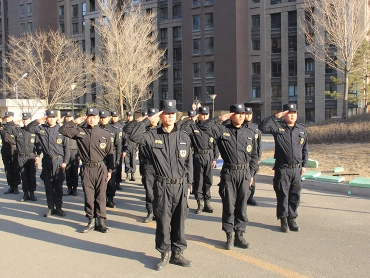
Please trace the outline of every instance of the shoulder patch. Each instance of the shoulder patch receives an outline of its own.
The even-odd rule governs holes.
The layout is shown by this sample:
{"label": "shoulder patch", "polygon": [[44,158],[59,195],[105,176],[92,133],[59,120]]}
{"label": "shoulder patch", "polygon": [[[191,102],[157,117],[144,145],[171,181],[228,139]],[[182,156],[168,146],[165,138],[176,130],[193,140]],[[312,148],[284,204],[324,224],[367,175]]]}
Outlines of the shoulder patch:
{"label": "shoulder patch", "polygon": [[286,130],[284,128],[280,128],[277,130],[284,132]]}
{"label": "shoulder patch", "polygon": [[81,131],[81,132],[78,133],[81,135],[86,135],[86,133]]}
{"label": "shoulder patch", "polygon": [[161,140],[155,140],[154,143],[157,144],[163,144],[163,141]]}
{"label": "shoulder patch", "polygon": [[224,131],[223,136],[230,136],[230,133],[225,132]]}
{"label": "shoulder patch", "polygon": [[195,133],[199,133],[199,130],[194,130]]}
{"label": "shoulder patch", "polygon": [[42,134],[46,132],[44,130],[40,130],[41,135]]}

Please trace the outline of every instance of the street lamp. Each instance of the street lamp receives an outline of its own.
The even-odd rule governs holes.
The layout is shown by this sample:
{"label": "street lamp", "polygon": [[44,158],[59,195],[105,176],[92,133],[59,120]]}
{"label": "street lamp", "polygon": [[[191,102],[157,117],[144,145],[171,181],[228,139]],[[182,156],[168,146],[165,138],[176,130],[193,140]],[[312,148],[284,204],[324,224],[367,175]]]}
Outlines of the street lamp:
{"label": "street lamp", "polygon": [[192,105],[192,109],[196,111],[198,111],[198,110],[201,105],[200,101],[198,100],[197,96],[196,96],[194,101]]}
{"label": "street lamp", "polygon": [[14,84],[13,88],[16,94],[16,99],[18,99],[18,89],[17,85],[23,78],[27,77],[28,73],[26,73],[28,72],[24,73],[20,79]]}
{"label": "street lamp", "polygon": [[212,108],[213,106],[212,113],[212,117],[214,117],[214,101],[217,95],[215,94],[210,94],[209,96],[212,100]]}
{"label": "street lamp", "polygon": [[71,83],[70,86],[71,90],[71,94],[72,108],[72,115],[74,115],[74,101],[73,90],[76,88],[77,84],[75,83]]}

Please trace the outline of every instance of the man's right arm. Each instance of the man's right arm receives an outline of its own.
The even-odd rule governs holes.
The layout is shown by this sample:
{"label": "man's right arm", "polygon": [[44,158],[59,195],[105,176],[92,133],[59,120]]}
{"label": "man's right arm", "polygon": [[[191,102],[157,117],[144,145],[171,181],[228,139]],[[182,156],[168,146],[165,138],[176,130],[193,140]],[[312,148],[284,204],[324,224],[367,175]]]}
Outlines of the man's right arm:
{"label": "man's right arm", "polygon": [[144,144],[145,140],[143,136],[143,135],[146,131],[146,127],[150,125],[150,120],[147,118],[137,124],[132,131],[131,135],[129,137],[130,140],[136,143],[140,144]]}
{"label": "man's right arm", "polygon": [[273,133],[276,128],[276,122],[280,120],[279,119],[276,115],[271,115],[273,116],[268,117],[261,121],[259,125],[258,124],[258,129],[263,132],[266,133]]}
{"label": "man's right arm", "polygon": [[35,120],[31,122],[25,127],[25,130],[31,133],[36,133],[37,135],[41,129],[39,125],[39,124],[38,120]]}
{"label": "man's right arm", "polygon": [[69,138],[73,138],[77,135],[78,135],[80,131],[79,130],[76,124],[72,121],[66,123],[62,126],[59,128],[59,132],[63,135]]}

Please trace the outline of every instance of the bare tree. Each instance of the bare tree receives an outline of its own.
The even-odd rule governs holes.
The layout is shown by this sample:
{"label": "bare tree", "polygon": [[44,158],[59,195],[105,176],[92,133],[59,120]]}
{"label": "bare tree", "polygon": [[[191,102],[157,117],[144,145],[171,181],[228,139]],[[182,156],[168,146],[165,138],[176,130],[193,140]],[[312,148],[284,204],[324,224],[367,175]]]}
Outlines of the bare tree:
{"label": "bare tree", "polygon": [[[156,16],[153,12],[144,11],[139,2],[138,4],[131,0],[124,1],[110,0],[98,1],[101,12],[101,17],[95,28],[100,36],[101,44],[96,61],[97,70],[99,74],[96,81],[102,86],[102,97],[108,105],[118,99],[119,111],[123,114],[124,105],[128,110],[135,111],[140,109],[145,101],[151,98],[152,94],[150,87],[153,81],[159,78],[162,69],[167,68],[163,56],[166,49],[160,49],[159,46],[157,25],[155,20]],[[108,107],[114,107],[113,103]]]}
{"label": "bare tree", "polygon": [[[27,72],[27,77],[23,78],[17,85],[17,89],[20,99],[31,99],[37,102],[42,106],[48,109],[53,107],[56,103],[66,102],[70,103],[87,92],[88,85],[91,75],[96,71],[90,55],[85,54],[74,42],[58,32],[51,30],[47,32],[41,31],[17,38],[12,36],[9,37],[9,47],[8,56],[5,63],[8,70],[7,74],[8,78],[6,88],[8,92],[12,92],[14,84]],[[72,96],[71,87],[72,82],[76,84],[75,88]]]}
{"label": "bare tree", "polygon": [[342,117],[347,119],[348,109],[349,74],[356,70],[353,65],[356,58],[356,54],[359,50],[369,34],[370,22],[370,18],[368,12],[368,5],[367,1],[361,0],[305,0],[303,4],[305,11],[305,18],[300,21],[306,40],[312,49],[312,54],[315,59],[324,62],[330,67],[344,74],[344,91],[343,98]]}

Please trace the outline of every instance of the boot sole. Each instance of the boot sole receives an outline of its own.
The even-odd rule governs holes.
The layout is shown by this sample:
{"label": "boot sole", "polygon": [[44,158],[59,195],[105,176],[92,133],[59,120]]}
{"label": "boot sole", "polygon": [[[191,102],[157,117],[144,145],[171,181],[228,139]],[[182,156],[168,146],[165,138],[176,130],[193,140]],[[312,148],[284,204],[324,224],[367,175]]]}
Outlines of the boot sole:
{"label": "boot sole", "polygon": [[171,261],[170,259],[169,263],[172,264],[184,267],[191,267],[192,266],[192,262],[191,262],[188,264],[183,264],[179,262],[175,261]]}

